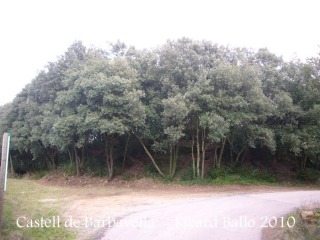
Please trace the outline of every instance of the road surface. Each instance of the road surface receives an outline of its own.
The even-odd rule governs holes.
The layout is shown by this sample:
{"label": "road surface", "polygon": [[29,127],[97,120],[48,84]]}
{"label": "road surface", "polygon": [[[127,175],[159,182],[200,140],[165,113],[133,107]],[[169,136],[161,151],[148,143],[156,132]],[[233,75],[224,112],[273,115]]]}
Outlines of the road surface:
{"label": "road surface", "polygon": [[[250,194],[245,194],[221,197],[211,197],[199,199],[184,200],[178,203],[174,203],[149,206],[147,209],[142,209],[123,218],[110,221],[105,231],[99,238],[102,240],[125,240],[129,239],[133,240],[137,239],[142,240],[182,240],[219,239],[242,240],[261,239],[262,228],[272,226],[276,223],[271,220],[279,218],[303,206],[320,201],[320,191],[299,191],[297,192],[282,192]],[[292,216],[288,221],[277,221],[277,226],[286,225],[294,227],[294,220]]]}

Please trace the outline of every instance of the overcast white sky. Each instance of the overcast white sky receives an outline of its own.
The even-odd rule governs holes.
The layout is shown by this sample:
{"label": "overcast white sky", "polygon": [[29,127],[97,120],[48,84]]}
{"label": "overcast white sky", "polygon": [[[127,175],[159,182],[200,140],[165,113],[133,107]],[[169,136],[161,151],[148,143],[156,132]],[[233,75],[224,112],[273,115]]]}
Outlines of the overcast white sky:
{"label": "overcast white sky", "polygon": [[320,51],[320,32],[319,28],[320,18],[319,14],[320,0],[210,0],[115,0],[0,0],[0,65],[0,105],[10,102],[37,74],[50,61],[55,61],[76,40],[82,40],[86,46],[107,47],[106,42],[120,40],[129,45],[133,45],[139,48],[152,48],[164,43],[168,39],[176,39],[184,36],[199,40],[206,39],[218,44],[239,47],[257,48],[266,47],[277,55],[281,55],[287,60],[296,57],[303,59],[307,57],[316,56]]}

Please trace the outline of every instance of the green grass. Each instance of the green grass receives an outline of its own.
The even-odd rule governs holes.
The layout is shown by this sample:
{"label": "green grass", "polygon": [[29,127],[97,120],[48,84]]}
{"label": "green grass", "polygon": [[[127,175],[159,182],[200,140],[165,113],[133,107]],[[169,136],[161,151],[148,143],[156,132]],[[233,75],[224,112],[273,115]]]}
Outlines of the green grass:
{"label": "green grass", "polygon": [[192,168],[189,168],[182,172],[180,179],[177,181],[179,184],[190,185],[196,184],[203,185],[276,185],[281,183],[276,181],[275,177],[264,171],[250,167],[235,168],[227,167],[223,167],[219,169],[213,169],[209,174],[209,176],[204,179],[193,179],[192,173]]}
{"label": "green grass", "polygon": [[53,198],[55,194],[61,194],[60,190],[53,187],[46,188],[40,187],[33,181],[22,179],[9,179],[7,191],[5,194],[3,225],[0,232],[0,239],[8,240],[15,239],[33,239],[37,240],[48,239],[54,239],[69,240],[76,239],[75,233],[71,232],[67,229],[63,227],[62,223],[60,227],[40,227],[26,228],[28,227],[19,228],[16,223],[18,217],[24,216],[28,219],[34,220],[43,217],[44,219],[51,218],[54,216],[61,216],[61,206],[55,202],[38,202],[42,199]]}
{"label": "green grass", "polygon": [[210,172],[211,182],[214,185],[232,184],[249,185],[275,185],[278,183],[277,182],[274,176],[270,175],[270,173],[261,170],[256,168],[250,167],[233,168],[229,167],[223,167],[220,169],[214,169]]}

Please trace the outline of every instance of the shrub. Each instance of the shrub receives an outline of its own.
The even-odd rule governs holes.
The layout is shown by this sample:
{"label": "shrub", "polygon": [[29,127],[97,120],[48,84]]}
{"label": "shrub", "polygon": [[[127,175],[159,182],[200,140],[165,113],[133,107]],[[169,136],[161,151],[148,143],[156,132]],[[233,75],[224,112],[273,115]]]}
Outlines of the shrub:
{"label": "shrub", "polygon": [[64,173],[68,176],[71,176],[75,174],[75,168],[74,164],[70,163],[69,163],[65,165],[64,165],[63,169]]}
{"label": "shrub", "polygon": [[215,179],[228,176],[229,175],[234,173],[235,172],[234,169],[231,168],[226,166],[224,166],[220,168],[216,168],[212,169],[209,175],[212,179]]}
{"label": "shrub", "polygon": [[319,180],[320,176],[320,171],[310,168],[305,168],[307,169],[298,170],[296,174],[296,178],[299,180],[305,181],[308,182],[315,183]]}
{"label": "shrub", "polygon": [[181,171],[181,173],[180,180],[183,181],[189,181],[194,179],[193,174],[193,170],[192,166],[190,166]]}
{"label": "shrub", "polygon": [[34,175],[34,179],[37,179],[35,180],[43,178],[47,173],[46,171],[37,171]]}

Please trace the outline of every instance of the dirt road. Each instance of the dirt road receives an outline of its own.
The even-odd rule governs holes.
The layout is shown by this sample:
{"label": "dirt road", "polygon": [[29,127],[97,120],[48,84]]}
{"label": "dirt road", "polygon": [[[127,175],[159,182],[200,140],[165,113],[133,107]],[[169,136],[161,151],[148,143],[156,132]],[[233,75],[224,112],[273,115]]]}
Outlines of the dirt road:
{"label": "dirt road", "polygon": [[[213,239],[255,239],[261,239],[261,228],[274,226],[274,220],[298,208],[311,202],[320,201],[320,191],[296,191],[293,192],[259,193],[255,194],[240,194],[232,196],[216,196],[193,199],[186,199],[168,203],[160,203],[134,210],[137,211],[120,219],[110,219],[108,224],[106,220],[105,233],[96,236],[95,239],[109,240],[134,239],[145,240],[152,239]],[[295,223],[294,217],[282,222],[278,220],[277,225],[286,225],[294,227]]]}
{"label": "dirt road", "polygon": [[[16,236],[29,236],[35,239],[44,239],[48,236],[56,236],[51,239],[99,240],[104,239],[181,239],[193,239],[194,235],[209,234],[209,239],[215,239],[213,235],[219,233],[224,236],[231,236],[232,232],[240,232],[245,233],[248,229],[257,232],[255,228],[264,223],[268,224],[270,219],[301,205],[305,204],[304,199],[320,202],[318,187],[314,186],[293,187],[287,186],[260,186],[226,185],[221,186],[165,184],[149,179],[139,179],[132,181],[117,181],[107,182],[103,179],[85,176],[77,177],[65,177],[57,175],[50,175],[38,181],[27,179],[9,179],[6,197],[12,217],[10,223],[15,224],[21,216],[28,221],[34,222],[40,218],[49,219],[57,219],[58,224],[47,228],[26,226],[17,230],[12,227],[7,239],[21,239]],[[291,192],[306,190],[302,193],[303,198]],[[273,205],[280,206],[280,210],[274,211]]]}
{"label": "dirt road", "polygon": [[[78,240],[120,239],[194,239],[195,235],[203,234],[213,239],[213,235],[222,236],[231,236],[234,232],[238,237],[238,232],[245,234],[255,230],[255,236],[260,233],[259,225],[263,224],[263,217],[271,217],[280,215],[295,207],[299,207],[300,201],[288,204],[286,198],[282,202],[265,199],[270,195],[255,195],[259,193],[274,192],[282,193],[303,190],[299,188],[272,186],[204,186],[194,185],[190,186],[172,185],[162,185],[146,179],[142,179],[132,182],[117,184],[109,184],[97,186],[96,181],[92,183],[87,179],[81,181],[77,179],[76,183],[80,182],[84,185],[70,187],[70,182],[58,182],[61,186],[65,185],[68,190],[68,194],[58,200],[63,207],[63,218],[80,222],[80,225],[72,227],[78,234]],[[245,225],[238,227],[228,226],[228,224],[247,224],[246,221],[253,219],[255,223],[254,227]],[[272,205],[278,203],[282,206],[279,212],[272,212]],[[52,183],[56,185],[57,181],[51,179],[41,183],[47,185]],[[266,212],[256,212],[257,207],[265,211]],[[289,196],[289,200],[296,199]],[[222,229],[220,225],[227,225]],[[320,199],[319,194],[315,198]],[[124,227],[119,225],[126,223]],[[135,226],[126,226],[131,224]]]}

